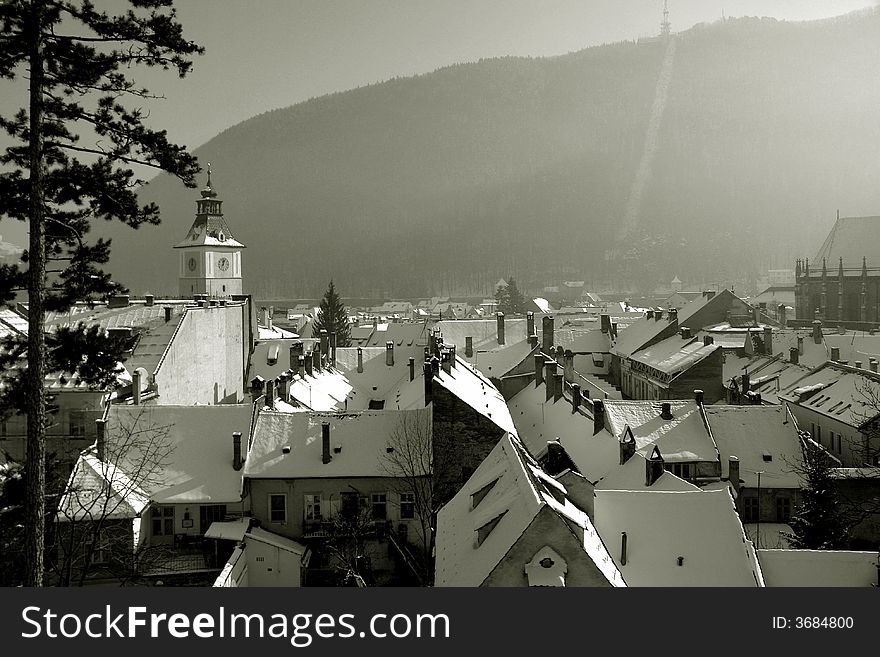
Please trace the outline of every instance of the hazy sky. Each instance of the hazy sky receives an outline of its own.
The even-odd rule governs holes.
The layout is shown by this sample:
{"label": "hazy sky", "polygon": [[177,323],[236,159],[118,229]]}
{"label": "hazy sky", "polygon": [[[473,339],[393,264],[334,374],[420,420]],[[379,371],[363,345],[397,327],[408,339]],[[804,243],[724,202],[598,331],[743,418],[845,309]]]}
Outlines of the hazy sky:
{"label": "hazy sky", "polygon": [[[607,42],[627,40],[658,33],[663,0],[180,0],[178,4],[180,18],[189,37],[206,47],[206,54],[197,59],[193,73],[181,83],[165,75],[154,84],[169,98],[152,108],[153,116],[178,141],[194,149],[225,129],[264,111],[294,104],[309,98],[401,76],[425,73],[450,64],[506,55],[552,56]],[[770,16],[783,20],[804,20],[838,15],[871,5],[872,0],[668,0],[672,31],[684,30],[699,22],[712,22],[726,16]]]}
{"label": "hazy sky", "polygon": [[[426,73],[451,64],[507,55],[554,56],[605,43],[658,34],[664,0],[178,0],[176,6],[187,37],[207,48],[188,77],[180,81],[172,73],[136,72],[136,80],[167,99],[150,103],[150,124],[166,129],[173,140],[193,150],[223,130],[262,112],[288,106],[309,98],[402,76]],[[809,20],[843,14],[876,4],[877,0],[668,0],[672,31],[682,31],[700,22],[714,22],[722,17],[768,16],[783,20]],[[27,104],[24,83],[0,82],[0,112],[5,114]],[[18,241],[24,238],[24,226],[5,223],[0,228],[5,240]],[[108,4],[122,5],[121,0],[105,0]]]}

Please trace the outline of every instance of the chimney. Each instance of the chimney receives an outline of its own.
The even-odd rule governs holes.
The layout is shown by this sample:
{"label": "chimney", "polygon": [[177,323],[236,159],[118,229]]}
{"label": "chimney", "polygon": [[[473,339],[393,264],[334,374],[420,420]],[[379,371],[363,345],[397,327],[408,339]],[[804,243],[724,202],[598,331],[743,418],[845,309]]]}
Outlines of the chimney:
{"label": "chimney", "polygon": [[859,360],[855,361],[854,362],[854,366],[858,369],[862,369],[862,361],[857,361]]}
{"label": "chimney", "polygon": [[287,402],[289,398],[289,383],[290,379],[287,373],[282,373],[278,378],[277,388],[278,394],[279,399],[285,402]]}
{"label": "chimney", "polygon": [[646,486],[651,486],[664,474],[664,461],[658,448],[655,444],[649,458],[646,462]]}
{"label": "chimney", "polygon": [[551,351],[554,340],[554,317],[546,314],[542,319],[542,349],[545,353],[549,353]]}
{"label": "chimney", "polygon": [[706,346],[714,344],[714,339],[712,336],[706,335],[703,338],[703,342],[704,346]]}
{"label": "chimney", "polygon": [[386,341],[386,366],[394,366],[394,345],[393,341]]}
{"label": "chimney", "polygon": [[430,362],[433,375],[438,376],[440,372],[440,358],[436,356],[433,356]]}
{"label": "chimney", "polygon": [[568,459],[564,448],[558,438],[555,440],[547,441],[547,453],[545,470],[550,476],[554,476],[565,470],[568,464]]}
{"label": "chimney", "polygon": [[595,435],[604,429],[604,402],[600,399],[593,399],[592,402],[593,406],[594,426],[593,436]]}
{"label": "chimney", "polygon": [[611,327],[611,332],[613,337],[616,338],[618,334],[618,323],[616,322],[612,322]]}
{"label": "chimney", "polygon": [[667,312],[668,317],[668,321],[672,323],[677,321],[677,309],[673,308],[670,308]]}
{"label": "chimney", "polygon": [[322,422],[322,463],[327,464],[332,460],[330,445],[330,422]]}
{"label": "chimney", "polygon": [[289,361],[290,369],[299,374],[300,363],[299,358],[303,352],[303,342],[295,342],[290,344],[289,349]]}
{"label": "chimney", "polygon": [[456,364],[456,353],[457,347],[453,344],[450,349],[451,349],[450,354],[450,366],[455,368]]}
{"label": "chimney", "polygon": [[812,332],[813,340],[815,344],[822,344],[822,324],[821,320],[815,319],[812,323]]}
{"label": "chimney", "polygon": [[680,330],[680,334],[682,338],[682,339],[689,340],[691,339],[691,331],[689,327],[681,327]]}
{"label": "chimney", "polygon": [[787,327],[786,326],[787,319],[786,315],[787,313],[785,304],[779,304],[777,307],[777,315],[778,321],[783,328]]}
{"label": "chimney", "polygon": [[543,375],[544,361],[544,355],[541,353],[537,353],[534,355],[534,359],[535,379],[536,387],[540,386],[544,379]]}
{"label": "chimney", "polygon": [[273,306],[270,306],[268,312],[267,326],[270,331],[273,330],[273,326],[274,308]]}
{"label": "chimney", "polygon": [[563,398],[564,377],[563,373],[556,371],[553,375],[553,386],[554,390],[553,394],[554,398],[554,403],[558,401]]}
{"label": "chimney", "polygon": [[145,305],[147,307],[152,307],[154,304],[154,298],[155,298],[153,294],[146,294],[144,295]]}
{"label": "chimney", "polygon": [[505,345],[505,336],[504,313],[502,312],[496,312],[497,337],[497,341],[499,345]]}
{"label": "chimney", "polygon": [[426,361],[423,365],[424,391],[425,401],[425,406],[427,406],[433,401],[433,376],[431,363]]}
{"label": "chimney", "polygon": [[273,409],[275,408],[275,383],[274,379],[270,379],[266,381],[265,387],[266,391],[265,400],[265,404],[268,408]]}
{"label": "chimney", "polygon": [[790,362],[793,364],[798,364],[799,360],[799,353],[797,347],[790,347],[789,351],[790,353]]}
{"label": "chimney", "polygon": [[242,432],[233,432],[232,436],[233,438],[233,466],[234,470],[239,471],[243,468],[243,463],[241,445]]}
{"label": "chimney", "polygon": [[563,367],[565,380],[571,383],[575,380],[574,363],[574,354],[570,349],[566,349],[563,354]]}
{"label": "chimney", "polygon": [[831,360],[836,362],[840,361],[840,351],[839,347],[831,347]]}
{"label": "chimney", "polygon": [[654,311],[652,310],[648,310],[646,313],[646,318],[650,320],[653,320],[654,318]]}
{"label": "chimney", "polygon": [[261,322],[264,327],[268,327],[269,321],[269,312],[267,307],[260,307],[261,315]]}
{"label": "chimney", "polygon": [[210,299],[209,302],[209,306],[212,307],[216,307],[219,305],[219,301],[216,299]]}
{"label": "chimney", "polygon": [[173,308],[169,306],[165,306],[164,308],[163,306],[164,314],[164,320],[166,323],[170,321],[172,316],[173,310]]}
{"label": "chimney", "polygon": [[263,393],[265,383],[263,378],[258,375],[251,380],[250,385],[250,389],[253,402]]}
{"label": "chimney", "polygon": [[537,347],[538,343],[538,337],[536,333],[532,333],[528,338],[528,343],[531,349],[533,349]]}
{"label": "chimney", "polygon": [[619,441],[619,464],[624,465],[634,454],[636,450],[636,443],[630,431],[626,431]]}
{"label": "chimney", "polygon": [[134,405],[139,405],[141,402],[142,376],[140,371],[136,369],[132,374],[132,397]]}
{"label": "chimney", "polygon": [[442,370],[447,374],[451,373],[451,351],[446,351],[442,352],[440,361]]}
{"label": "chimney", "polygon": [[336,367],[337,349],[337,340],[336,331],[329,333],[330,351],[330,362],[331,366]]}
{"label": "chimney", "polygon": [[321,364],[323,365],[324,361],[324,357],[329,354],[329,335],[327,329],[320,329],[320,348],[319,355],[320,353]]}
{"label": "chimney", "polygon": [[744,396],[749,392],[750,388],[750,377],[748,371],[745,371],[741,376],[741,392]]}
{"label": "chimney", "polygon": [[207,299],[200,298],[199,300],[198,298],[197,304],[199,308],[205,308],[207,305]]}
{"label": "chimney", "polygon": [[311,352],[313,370],[316,374],[321,371],[322,367],[322,359],[319,345],[313,344],[312,354]]}
{"label": "chimney", "polygon": [[313,375],[313,369],[314,359],[311,352],[302,357],[304,358],[305,373],[308,377]]}
{"label": "chimney", "polygon": [[875,357],[870,357],[869,360],[869,367],[870,371],[874,372],[878,372],[878,361]]}
{"label": "chimney", "polygon": [[100,418],[96,420],[96,451],[98,460],[103,462],[106,454],[106,420]]}
{"label": "chimney", "polygon": [[671,410],[671,402],[663,402],[661,405],[661,410],[660,417],[665,420],[669,420],[674,419]]}
{"label": "chimney", "polygon": [[735,496],[735,500],[739,498],[741,488],[740,479],[740,471],[739,460],[737,456],[731,455],[729,458],[729,470],[728,479],[734,490]]}
{"label": "chimney", "polygon": [[219,300],[219,306],[221,307],[223,307],[227,306],[227,299],[223,298]]}
{"label": "chimney", "polygon": [[611,323],[609,314],[600,314],[600,325],[602,333],[611,333]]}
{"label": "chimney", "polygon": [[773,352],[772,335],[772,327],[768,326],[764,326],[763,330],[764,346],[764,354],[768,356],[772,356]]}
{"label": "chimney", "polygon": [[554,377],[557,367],[557,363],[553,360],[546,360],[544,367],[544,379],[546,392],[545,397],[545,401],[549,401],[554,395]]}
{"label": "chimney", "polygon": [[717,291],[712,290],[708,290],[710,291],[706,291],[705,296],[706,294],[706,299],[708,300],[712,299],[715,295]]}
{"label": "chimney", "polygon": [[415,358],[411,356],[408,360],[409,372],[409,380],[412,381],[414,380],[415,372]]}
{"label": "chimney", "polygon": [[627,562],[627,536],[626,532],[621,532],[621,547],[620,562],[621,566],[625,566]]}
{"label": "chimney", "polygon": [[534,313],[533,311],[528,311],[526,315],[527,322],[526,333],[527,333],[526,337],[530,339],[533,334],[536,334],[535,328]]}
{"label": "chimney", "polygon": [[472,358],[474,354],[473,349],[473,340],[472,336],[466,336],[465,353],[466,358]]}
{"label": "chimney", "polygon": [[107,304],[108,309],[120,308],[129,307],[130,296],[126,294],[119,294],[117,295],[113,295],[109,297]]}
{"label": "chimney", "polygon": [[581,395],[581,389],[579,384],[575,383],[571,385],[572,405],[572,413],[577,413],[581,403],[582,398]]}
{"label": "chimney", "polygon": [[798,336],[797,341],[797,348],[799,355],[803,355],[804,351],[804,337],[802,336]]}
{"label": "chimney", "polygon": [[704,391],[701,389],[695,389],[694,394],[695,402],[699,405],[703,405],[704,401]]}

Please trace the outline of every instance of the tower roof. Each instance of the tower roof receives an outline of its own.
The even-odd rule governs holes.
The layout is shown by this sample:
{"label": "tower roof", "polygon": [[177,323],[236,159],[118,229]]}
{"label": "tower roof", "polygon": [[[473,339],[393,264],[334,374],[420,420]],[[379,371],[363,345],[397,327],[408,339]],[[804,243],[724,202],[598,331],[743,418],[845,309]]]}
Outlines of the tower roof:
{"label": "tower roof", "polygon": [[214,246],[236,248],[245,248],[244,244],[235,239],[221,211],[222,202],[213,188],[211,182],[211,167],[208,163],[208,174],[206,187],[201,190],[201,198],[197,200],[197,212],[195,220],[183,240],[173,248],[184,248],[198,246]]}
{"label": "tower roof", "polygon": [[880,216],[869,216],[867,217],[840,217],[836,222],[815,258],[815,262],[825,259],[829,264],[842,259],[844,268],[853,269],[861,268],[865,259],[868,267],[880,267]]}

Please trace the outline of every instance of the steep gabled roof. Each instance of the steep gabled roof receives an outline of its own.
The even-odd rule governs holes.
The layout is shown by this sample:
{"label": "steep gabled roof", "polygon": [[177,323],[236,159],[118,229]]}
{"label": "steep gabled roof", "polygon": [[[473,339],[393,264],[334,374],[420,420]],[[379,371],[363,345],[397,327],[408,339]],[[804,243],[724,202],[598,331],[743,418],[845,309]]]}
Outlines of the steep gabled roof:
{"label": "steep gabled roof", "polygon": [[842,217],[838,218],[811,264],[817,269],[821,267],[821,260],[825,259],[828,267],[837,267],[842,256],[845,268],[861,268],[863,256],[867,259],[867,267],[880,267],[880,220],[880,216],[866,216],[864,217]]}

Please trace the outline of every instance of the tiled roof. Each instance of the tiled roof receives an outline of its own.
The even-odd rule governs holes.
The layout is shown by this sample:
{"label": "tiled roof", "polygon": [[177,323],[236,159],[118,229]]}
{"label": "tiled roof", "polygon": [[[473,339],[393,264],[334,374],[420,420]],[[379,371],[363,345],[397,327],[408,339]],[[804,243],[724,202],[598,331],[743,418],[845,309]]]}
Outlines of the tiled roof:
{"label": "tiled roof", "polygon": [[872,401],[880,397],[880,376],[866,371],[832,362],[828,362],[793,383],[779,393],[780,398],[854,427],[860,427],[878,415],[878,410]]}
{"label": "tiled roof", "polygon": [[782,549],[762,549],[757,552],[767,586],[798,587],[875,587],[877,583],[877,551],[849,551]]}
{"label": "tiled roof", "polygon": [[234,238],[225,219],[222,215],[198,215],[183,240],[173,248],[183,248],[195,246],[207,246],[238,248],[245,248],[245,246]]}
{"label": "tiled roof", "polygon": [[721,346],[714,344],[705,345],[700,339],[692,338],[689,342],[677,336],[673,336],[650,346],[631,355],[631,359],[649,366],[673,378],[714,353]]}
{"label": "tiled roof", "polygon": [[839,262],[839,258],[843,258],[844,268],[861,268],[863,256],[867,258],[867,267],[880,267],[880,216],[869,216],[865,217],[840,217],[835,223],[811,264],[811,270],[820,271],[822,259],[826,259],[827,267],[835,272]]}

